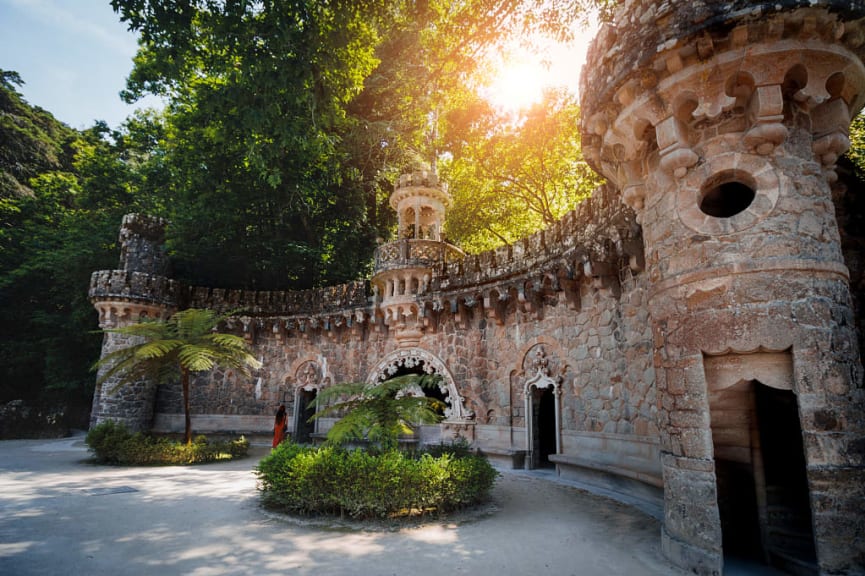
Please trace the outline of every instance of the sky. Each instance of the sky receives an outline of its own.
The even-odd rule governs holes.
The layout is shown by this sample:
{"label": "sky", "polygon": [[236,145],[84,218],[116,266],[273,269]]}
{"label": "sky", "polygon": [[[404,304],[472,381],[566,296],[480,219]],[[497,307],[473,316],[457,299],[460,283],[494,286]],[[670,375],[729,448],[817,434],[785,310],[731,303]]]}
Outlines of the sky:
{"label": "sky", "polygon": [[137,48],[136,38],[121,22],[110,6],[110,0],[0,0],[0,69],[18,72],[25,84],[17,89],[31,105],[38,106],[52,113],[56,118],[74,128],[81,129],[91,127],[96,120],[103,120],[115,128],[140,105],[129,106],[122,102],[118,93],[125,88],[125,80],[132,67],[132,60]]}
{"label": "sky", "polygon": [[[18,72],[25,84],[17,89],[28,103],[51,112],[56,118],[76,129],[90,128],[98,119],[116,129],[136,108],[161,105],[159,100],[150,98],[134,105],[126,105],[119,96],[131,67],[137,46],[135,35],[127,30],[110,6],[110,0],[0,0],[0,69]],[[553,61],[548,68],[538,67],[536,63],[516,63],[523,68],[502,79],[496,92],[509,96],[512,102],[503,102],[503,106],[521,106],[537,99],[540,91],[526,93],[527,89],[548,83],[567,86],[575,91],[588,40],[595,32],[595,28],[578,32],[583,38],[573,46],[555,49],[552,54]]]}

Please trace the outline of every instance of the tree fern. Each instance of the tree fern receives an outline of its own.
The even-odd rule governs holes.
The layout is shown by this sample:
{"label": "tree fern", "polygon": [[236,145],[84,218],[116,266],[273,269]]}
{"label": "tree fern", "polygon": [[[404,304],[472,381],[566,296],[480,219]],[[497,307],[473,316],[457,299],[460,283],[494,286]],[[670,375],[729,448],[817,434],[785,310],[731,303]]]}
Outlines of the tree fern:
{"label": "tree fern", "polygon": [[351,440],[367,439],[385,449],[395,447],[400,436],[413,434],[415,426],[422,424],[433,424],[440,421],[444,405],[440,400],[422,395],[422,389],[438,387],[442,377],[436,375],[407,374],[372,385],[360,382],[343,383],[326,388],[319,392],[315,402],[316,412],[313,419],[329,416],[342,416],[328,432],[328,441],[339,445]]}
{"label": "tree fern", "polygon": [[217,332],[218,324],[226,318],[210,310],[188,309],[176,313],[167,320],[146,320],[139,323],[119,328],[107,329],[102,332],[118,334],[134,338],[139,342],[104,355],[95,365],[93,369],[104,369],[96,382],[100,384],[117,375],[119,382],[110,392],[126,384],[143,379],[152,379],[160,383],[180,379],[183,395],[186,443],[191,443],[192,435],[189,405],[190,373],[210,370],[218,365],[234,369],[248,377],[250,370],[260,368],[260,362],[249,352],[246,342],[239,336]]}

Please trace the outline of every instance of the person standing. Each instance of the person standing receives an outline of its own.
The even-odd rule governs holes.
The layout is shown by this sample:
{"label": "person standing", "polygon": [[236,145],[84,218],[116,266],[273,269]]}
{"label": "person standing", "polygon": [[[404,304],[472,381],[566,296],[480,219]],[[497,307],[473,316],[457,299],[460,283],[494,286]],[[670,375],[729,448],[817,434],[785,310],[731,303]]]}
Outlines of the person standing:
{"label": "person standing", "polygon": [[287,416],[284,404],[281,404],[275,415],[272,447],[274,448],[284,441],[287,430]]}

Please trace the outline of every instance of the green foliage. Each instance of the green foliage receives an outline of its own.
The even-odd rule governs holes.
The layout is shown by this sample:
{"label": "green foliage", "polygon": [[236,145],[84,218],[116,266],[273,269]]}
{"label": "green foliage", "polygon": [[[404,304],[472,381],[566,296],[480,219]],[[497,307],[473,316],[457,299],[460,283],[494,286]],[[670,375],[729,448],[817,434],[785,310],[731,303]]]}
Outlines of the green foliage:
{"label": "green foliage", "polygon": [[104,124],[79,133],[54,120],[47,112],[28,106],[8,81],[0,87],[0,169],[7,183],[14,181],[19,191],[0,192],[0,403],[19,398],[31,406],[67,405],[71,425],[84,427],[92,398],[93,381],[89,373],[90,362],[99,354],[100,338],[93,333],[97,320],[86,292],[92,270],[116,265],[115,241],[119,222],[124,212],[147,208],[135,196],[131,167],[117,156],[128,144],[118,144]]}
{"label": "green foliage", "polygon": [[183,465],[205,463],[243,458],[248,455],[249,441],[244,437],[228,441],[209,442],[204,436],[197,436],[193,443],[182,443],[165,438],[130,432],[126,427],[113,421],[106,421],[92,428],[88,433],[85,441],[99,463],[125,465]]}
{"label": "green foliage", "polygon": [[327,433],[328,442],[340,445],[353,440],[367,440],[380,446],[385,450],[395,448],[400,437],[413,435],[413,426],[421,424],[433,424],[441,421],[444,405],[441,401],[424,395],[422,389],[437,387],[442,378],[437,375],[405,374],[371,386],[365,383],[344,383],[325,388],[318,393],[315,403],[317,411],[312,418],[316,419],[337,414],[342,416]]}
{"label": "green foliage", "polygon": [[192,442],[189,403],[190,373],[210,370],[217,366],[232,369],[245,376],[249,376],[251,369],[260,367],[260,362],[249,352],[247,342],[240,336],[217,332],[218,325],[226,318],[210,310],[192,308],[176,312],[167,320],[149,319],[132,325],[102,331],[130,337],[133,343],[103,356],[93,367],[100,370],[97,382],[102,383],[115,376],[120,380],[115,387],[143,379],[154,379],[162,383],[179,377],[182,388],[186,425],[185,433],[187,444]]}
{"label": "green foliage", "polygon": [[859,172],[865,174],[865,112],[858,115],[854,118],[849,131],[851,145],[847,155],[857,168]]}
{"label": "green foliage", "polygon": [[446,453],[436,458],[426,453],[414,458],[395,449],[376,454],[360,450],[348,451],[335,446],[316,448],[284,443],[263,459],[256,468],[263,502],[267,507],[296,514],[311,515],[326,514],[352,517],[358,519],[400,517],[432,512],[445,513],[478,504],[487,499],[498,474],[485,458],[471,454],[457,456]]}
{"label": "green foliage", "polygon": [[510,118],[480,99],[468,103],[461,109],[452,111],[447,117],[449,144],[453,158],[442,166],[442,174],[449,182],[454,204],[447,215],[446,230],[448,239],[461,245],[468,252],[478,252],[516,241],[554,223],[591,193],[602,181],[582,158],[579,134],[579,108],[571,95],[561,90],[547,90],[542,101]]}
{"label": "green foliage", "polygon": [[[168,243],[176,278],[195,285],[258,289],[296,289],[337,283],[368,276],[376,237],[387,237],[395,220],[387,201],[396,174],[433,162],[453,146],[451,110],[465,110],[503,44],[525,32],[539,30],[563,37],[585,6],[608,3],[596,0],[431,0],[426,2],[370,0],[277,0],[262,2],[115,0],[111,3],[123,21],[140,35],[140,47],[125,97],[131,100],[150,92],[164,96],[165,111],[138,113],[115,131],[101,122],[80,133],[55,120],[49,112],[30,106],[16,90],[25,80],[13,71],[0,71],[0,402],[19,398],[34,404],[68,403],[79,414],[77,426],[85,426],[94,384],[87,368],[101,350],[94,312],[86,294],[91,271],[116,267],[118,225],[124,213],[143,212],[169,218]],[[467,231],[452,234],[472,249],[484,245]],[[501,213],[526,212],[517,204],[507,203]],[[476,176],[467,172],[453,191]],[[471,183],[467,195],[484,187]]]}

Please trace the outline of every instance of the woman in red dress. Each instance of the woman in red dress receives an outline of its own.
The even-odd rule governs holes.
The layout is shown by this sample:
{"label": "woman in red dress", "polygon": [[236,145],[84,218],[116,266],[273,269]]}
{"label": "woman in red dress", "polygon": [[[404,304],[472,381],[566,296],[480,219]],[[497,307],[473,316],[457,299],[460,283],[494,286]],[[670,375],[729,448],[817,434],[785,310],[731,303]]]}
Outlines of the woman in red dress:
{"label": "woman in red dress", "polygon": [[274,448],[278,446],[285,438],[287,426],[287,418],[285,406],[281,404],[275,416],[272,447]]}

